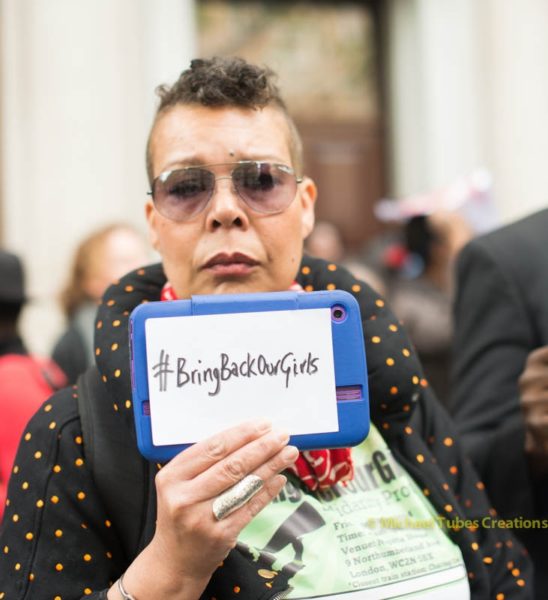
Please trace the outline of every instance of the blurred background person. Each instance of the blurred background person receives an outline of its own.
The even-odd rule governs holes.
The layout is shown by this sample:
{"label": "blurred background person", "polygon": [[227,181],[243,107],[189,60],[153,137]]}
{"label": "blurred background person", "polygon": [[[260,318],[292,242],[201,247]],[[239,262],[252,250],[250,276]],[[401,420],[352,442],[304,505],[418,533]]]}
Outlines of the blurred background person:
{"label": "blurred background person", "polygon": [[344,243],[340,231],[337,226],[330,222],[326,221],[318,221],[305,242],[305,252],[315,257],[334,262],[340,262],[345,257],[346,251]]}
{"label": "blurred background person", "polygon": [[388,285],[388,298],[396,315],[401,319],[416,347],[427,378],[442,402],[446,403],[449,395],[449,375],[453,329],[452,324],[452,281],[453,263],[457,250],[471,237],[471,230],[466,221],[458,214],[434,213],[428,216],[417,216],[410,219],[403,227],[405,258],[400,268],[391,279]]}
{"label": "blurred background person", "polygon": [[338,227],[332,223],[327,221],[318,221],[315,225],[311,233],[305,241],[304,249],[306,254],[335,263],[339,263],[346,267],[355,277],[367,283],[380,294],[384,296],[385,290],[385,286],[381,277],[375,270],[364,263],[359,257],[348,254],[340,231]]}
{"label": "blurred background person", "polygon": [[149,249],[143,236],[130,225],[122,223],[113,223],[94,231],[81,241],[75,252],[67,281],[60,297],[62,308],[67,320],[67,327],[55,344],[52,353],[52,357],[66,375],[69,383],[74,383],[81,372],[94,362],[94,321],[98,303],[107,287],[126,273],[150,262]]}
{"label": "blurred background person", "polygon": [[491,179],[485,171],[479,170],[434,192],[406,197],[399,200],[382,200],[377,206],[376,214],[382,221],[398,223],[400,228],[400,240],[386,246],[382,254],[386,275],[387,297],[395,313],[405,325],[421,359],[427,379],[443,403],[448,404],[450,392],[450,372],[453,334],[452,305],[454,290],[454,265],[457,254],[472,237],[493,227],[496,221],[491,194]]}
{"label": "blurred background person", "polygon": [[23,266],[21,260],[14,254],[0,249],[0,523],[3,515],[7,486],[18,444],[28,420],[44,400],[50,396],[54,390],[59,389],[65,385],[65,377],[58,367],[48,359],[41,359],[29,355],[18,329],[19,317],[27,299],[25,291]]}

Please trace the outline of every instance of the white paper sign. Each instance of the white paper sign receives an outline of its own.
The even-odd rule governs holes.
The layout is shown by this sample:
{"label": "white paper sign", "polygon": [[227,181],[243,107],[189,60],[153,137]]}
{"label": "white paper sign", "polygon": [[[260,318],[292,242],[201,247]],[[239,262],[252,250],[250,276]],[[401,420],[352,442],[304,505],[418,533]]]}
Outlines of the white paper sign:
{"label": "white paper sign", "polygon": [[155,446],[192,443],[251,418],[265,418],[292,435],[338,431],[338,425],[330,308],[213,315],[154,318],[145,321],[147,361],[152,435]]}

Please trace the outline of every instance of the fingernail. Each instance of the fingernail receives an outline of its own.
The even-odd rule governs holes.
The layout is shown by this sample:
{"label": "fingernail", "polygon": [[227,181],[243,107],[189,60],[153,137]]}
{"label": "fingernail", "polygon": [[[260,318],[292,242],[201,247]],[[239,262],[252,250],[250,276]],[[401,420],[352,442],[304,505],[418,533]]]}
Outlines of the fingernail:
{"label": "fingernail", "polygon": [[282,432],[278,432],[277,437],[278,441],[282,443],[286,443],[289,439],[289,433],[285,431],[280,431]]}
{"label": "fingernail", "polygon": [[299,452],[298,448],[294,446],[287,446],[283,449],[282,454],[284,460],[290,460],[294,462],[297,459]]}

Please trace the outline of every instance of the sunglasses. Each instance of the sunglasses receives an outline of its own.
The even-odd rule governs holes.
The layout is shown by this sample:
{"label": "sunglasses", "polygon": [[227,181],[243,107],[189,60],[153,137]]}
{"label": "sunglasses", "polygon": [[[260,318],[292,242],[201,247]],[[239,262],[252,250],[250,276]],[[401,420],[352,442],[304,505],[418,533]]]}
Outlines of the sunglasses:
{"label": "sunglasses", "polygon": [[[236,163],[229,163],[216,165],[194,166],[162,172],[153,182],[152,189],[148,194],[152,196],[154,204],[159,213],[170,220],[181,222],[191,219],[204,210],[213,195],[217,180],[231,178],[235,191],[248,207],[257,213],[273,214],[282,212],[290,205],[296,196],[297,184],[302,182],[302,178],[298,178],[293,169],[285,165],[256,161],[243,161]],[[210,168],[228,166],[235,165],[230,174],[218,177]]]}

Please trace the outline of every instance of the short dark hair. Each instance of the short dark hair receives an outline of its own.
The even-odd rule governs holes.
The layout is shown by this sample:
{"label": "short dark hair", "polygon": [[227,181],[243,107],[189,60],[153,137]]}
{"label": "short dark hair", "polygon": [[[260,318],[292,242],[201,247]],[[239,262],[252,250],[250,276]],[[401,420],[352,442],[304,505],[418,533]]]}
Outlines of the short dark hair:
{"label": "short dark hair", "polygon": [[277,75],[269,68],[252,64],[239,57],[215,57],[208,59],[193,59],[190,64],[190,68],[184,71],[173,85],[161,85],[155,90],[160,99],[147,145],[146,160],[148,178],[151,184],[153,178],[150,147],[151,135],[158,117],[163,113],[177,105],[190,105],[194,104],[213,108],[234,107],[256,109],[272,106],[279,109],[285,117],[288,124],[290,137],[289,142],[293,166],[300,175],[302,168],[302,143],[295,125],[289,114],[285,103],[275,82]]}
{"label": "short dark hair", "polygon": [[210,59],[195,59],[191,61],[190,68],[182,72],[179,78],[172,86],[162,85],[156,89],[161,101],[156,112],[160,113],[165,109],[178,104],[191,104],[196,103],[205,106],[215,107],[234,106],[253,108],[263,107],[273,103],[286,111],[286,106],[275,83],[276,74],[269,68],[251,64],[240,58],[215,57]]}

